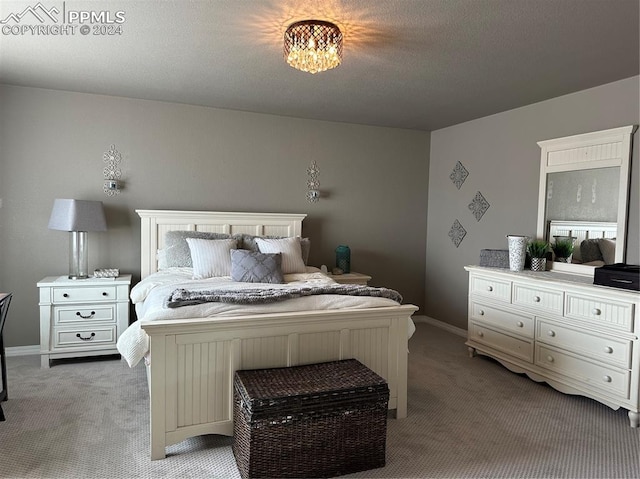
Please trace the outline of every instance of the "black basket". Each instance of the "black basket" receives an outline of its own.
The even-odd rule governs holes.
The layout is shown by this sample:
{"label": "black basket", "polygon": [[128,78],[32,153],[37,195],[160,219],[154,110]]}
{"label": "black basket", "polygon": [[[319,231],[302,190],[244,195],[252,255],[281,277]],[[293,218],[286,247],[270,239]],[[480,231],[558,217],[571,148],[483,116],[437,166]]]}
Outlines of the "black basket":
{"label": "black basket", "polygon": [[237,371],[234,380],[234,436],[233,451],[242,478],[273,477],[331,477],[385,466],[386,427],[389,392],[386,381],[356,360],[344,360],[295,367]]}

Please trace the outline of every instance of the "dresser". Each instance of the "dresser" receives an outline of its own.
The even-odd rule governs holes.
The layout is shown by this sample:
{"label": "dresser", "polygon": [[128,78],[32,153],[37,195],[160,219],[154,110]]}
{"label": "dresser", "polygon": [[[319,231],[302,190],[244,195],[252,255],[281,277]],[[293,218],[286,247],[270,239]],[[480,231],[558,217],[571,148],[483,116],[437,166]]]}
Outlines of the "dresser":
{"label": "dresser", "polygon": [[638,427],[640,420],[640,296],[639,292],[593,285],[591,277],[549,271],[541,272],[513,272],[503,269],[474,266],[466,266],[469,276],[468,321],[468,346],[470,355],[482,354],[493,358],[512,371],[525,374],[535,381],[544,381],[561,392],[585,396],[596,400],[614,409],[626,408],[632,427]]}
{"label": "dresser", "polygon": [[67,276],[47,277],[38,282],[40,318],[40,344],[41,364],[42,368],[50,368],[50,360],[63,358],[119,354],[115,345],[119,335],[129,326],[129,290],[131,282],[131,275],[122,275],[116,278],[92,278],[80,280],[69,280]]}

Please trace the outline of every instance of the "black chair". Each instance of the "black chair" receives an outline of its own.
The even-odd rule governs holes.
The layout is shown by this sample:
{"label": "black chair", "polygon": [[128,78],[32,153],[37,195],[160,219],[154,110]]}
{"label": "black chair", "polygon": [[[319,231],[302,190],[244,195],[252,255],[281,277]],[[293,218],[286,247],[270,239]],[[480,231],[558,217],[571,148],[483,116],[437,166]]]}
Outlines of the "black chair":
{"label": "black chair", "polygon": [[12,293],[0,293],[0,365],[1,369],[2,391],[0,391],[0,421],[5,421],[4,413],[1,406],[1,402],[8,400],[7,386],[6,359],[3,338],[3,330],[7,314],[12,297]]}

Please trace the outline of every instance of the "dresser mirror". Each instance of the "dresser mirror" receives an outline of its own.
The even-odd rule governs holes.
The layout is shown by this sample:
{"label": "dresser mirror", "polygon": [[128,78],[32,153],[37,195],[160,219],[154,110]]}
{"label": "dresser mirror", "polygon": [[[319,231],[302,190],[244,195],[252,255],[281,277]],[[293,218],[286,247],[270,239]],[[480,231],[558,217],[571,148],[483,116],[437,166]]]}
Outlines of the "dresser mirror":
{"label": "dresser mirror", "polygon": [[594,268],[603,264],[625,262],[630,172],[630,164],[632,136],[637,125],[623,127],[537,142],[541,149],[541,163],[539,193],[537,237],[543,238],[553,245],[557,239],[568,239],[574,243],[574,251],[568,262],[548,261],[548,269],[585,275],[593,275]]}

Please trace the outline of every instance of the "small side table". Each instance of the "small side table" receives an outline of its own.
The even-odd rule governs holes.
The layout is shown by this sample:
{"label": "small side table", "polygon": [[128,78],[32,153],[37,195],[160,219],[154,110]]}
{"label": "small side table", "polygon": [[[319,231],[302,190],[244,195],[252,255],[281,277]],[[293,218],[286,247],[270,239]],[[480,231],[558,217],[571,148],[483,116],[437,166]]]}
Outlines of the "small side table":
{"label": "small side table", "polygon": [[372,277],[368,275],[360,273],[354,272],[347,273],[338,275],[328,274],[328,276],[338,283],[343,284],[351,284],[368,285],[368,283]]}
{"label": "small side table", "polygon": [[37,283],[39,290],[41,368],[49,368],[51,359],[118,354],[116,347],[116,341],[129,324],[129,289],[131,282],[131,275],[122,275],[116,278],[93,278],[78,280],[72,280],[65,276],[46,277]]}

